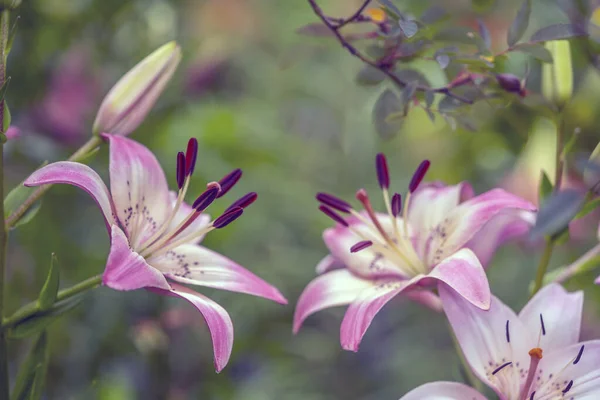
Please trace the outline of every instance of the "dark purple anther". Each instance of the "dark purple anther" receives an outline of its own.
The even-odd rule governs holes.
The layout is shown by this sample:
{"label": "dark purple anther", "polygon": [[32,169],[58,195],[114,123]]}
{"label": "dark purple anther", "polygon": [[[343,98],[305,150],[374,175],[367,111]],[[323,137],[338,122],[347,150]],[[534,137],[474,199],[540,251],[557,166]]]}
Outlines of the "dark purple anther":
{"label": "dark purple anther", "polygon": [[580,361],[585,347],[585,345],[582,345],[573,363],[575,365]]}
{"label": "dark purple anther", "polygon": [[201,212],[207,208],[217,197],[219,192],[219,188],[216,184],[206,189],[193,203],[193,207],[197,212]]}
{"label": "dark purple anther", "polygon": [[409,192],[413,192],[417,189],[424,177],[430,165],[430,161],[428,160],[423,160],[416,170],[410,182],[409,187]]}
{"label": "dark purple anther", "polygon": [[238,182],[242,175],[241,169],[235,169],[228,174],[219,181],[221,187],[221,191],[218,196],[218,199],[224,195]]}
{"label": "dark purple anther", "polygon": [[376,166],[377,176],[379,184],[382,189],[388,189],[390,184],[389,174],[387,162],[385,155],[382,153],[378,153],[376,157]]}
{"label": "dark purple anther", "polygon": [[392,197],[391,202],[392,215],[396,217],[401,214],[402,208],[402,199],[400,194],[399,193],[395,193]]}
{"label": "dark purple anther", "polygon": [[570,391],[573,385],[574,381],[572,380],[570,380],[566,387],[562,390],[562,393],[565,394]]}
{"label": "dark purple anther", "polygon": [[197,158],[198,150],[198,142],[196,138],[190,138],[187,147],[185,157],[186,163],[185,168],[186,172],[186,176],[192,175],[195,167]]}
{"label": "dark purple anther", "polygon": [[315,198],[320,202],[332,208],[344,213],[349,213],[352,208],[350,204],[343,200],[337,197],[323,192],[318,192]]}
{"label": "dark purple anther", "polygon": [[494,375],[496,374],[506,367],[513,364],[511,363],[513,362],[506,362],[495,369],[492,373],[492,375]]}
{"label": "dark purple anther", "polygon": [[177,157],[176,176],[177,184],[179,189],[182,189],[184,183],[185,177],[185,156],[183,152],[178,152]]}
{"label": "dark purple anther", "polygon": [[362,241],[355,244],[350,248],[350,252],[353,253],[355,253],[372,246],[373,242],[369,240],[364,240],[366,241]]}
{"label": "dark purple anther", "polygon": [[233,222],[243,214],[243,208],[237,207],[232,209],[225,212],[220,216],[213,222],[213,227],[217,229],[223,228]]}
{"label": "dark purple anther", "polygon": [[228,207],[225,212],[226,212],[236,207],[240,207],[245,209],[247,207],[253,203],[257,198],[257,193],[255,192],[250,192],[243,196]]}
{"label": "dark purple anther", "polygon": [[350,226],[349,225],[343,218],[334,211],[328,207],[324,205],[320,205],[318,209],[333,220],[337,222],[346,227]]}

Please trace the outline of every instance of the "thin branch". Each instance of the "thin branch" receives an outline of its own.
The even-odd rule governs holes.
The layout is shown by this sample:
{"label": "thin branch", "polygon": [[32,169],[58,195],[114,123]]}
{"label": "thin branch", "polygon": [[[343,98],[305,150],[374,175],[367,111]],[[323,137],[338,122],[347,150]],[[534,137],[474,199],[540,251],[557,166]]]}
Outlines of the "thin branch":
{"label": "thin branch", "polygon": [[[403,88],[408,84],[401,79],[387,67],[369,59],[360,52],[343,37],[338,29],[351,22],[359,16],[371,0],[365,1],[358,11],[346,20],[334,26],[330,18],[325,15],[320,7],[315,0],[308,0],[314,12],[335,36],[342,46],[351,54],[366,64],[382,72],[397,85]],[[474,102],[469,99],[451,92],[448,86],[436,88],[432,88],[420,85],[416,87],[416,91],[430,91],[434,93],[441,93],[467,104],[471,104]]]}
{"label": "thin branch", "polygon": [[344,20],[339,21],[336,26],[337,27],[334,28],[339,29],[348,24],[349,23],[353,22],[361,17],[362,12],[364,11],[371,1],[372,0],[367,0],[363,2],[363,3],[355,13],[348,18]]}

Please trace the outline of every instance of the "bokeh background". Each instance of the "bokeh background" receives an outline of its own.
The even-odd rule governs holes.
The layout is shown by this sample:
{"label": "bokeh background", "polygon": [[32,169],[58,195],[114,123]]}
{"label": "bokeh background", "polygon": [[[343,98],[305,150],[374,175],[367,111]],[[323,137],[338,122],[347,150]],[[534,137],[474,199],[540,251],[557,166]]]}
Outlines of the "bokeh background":
{"label": "bokeh background", "polygon": [[[211,211],[214,216],[247,190],[259,192],[259,200],[233,226],[209,235],[204,244],[234,259],[279,288],[291,303],[286,307],[246,295],[196,288],[227,308],[235,324],[235,342],[231,362],[221,374],[214,373],[211,342],[204,321],[189,304],[140,291],[123,293],[101,288],[92,291],[78,308],[50,326],[51,358],[46,394],[47,399],[311,399],[396,399],[424,381],[463,379],[443,316],[402,300],[392,301],[375,319],[357,354],[341,351],[338,332],[344,308],[323,311],[310,318],[296,337],[291,332],[293,309],[301,290],[315,275],[314,267],[327,252],[320,234],[332,222],[318,212],[314,194],[324,190],[350,200],[359,187],[377,192],[373,157],[381,150],[388,156],[394,190],[404,192],[413,170],[424,157],[433,161],[427,178],[451,183],[469,179],[479,192],[502,185],[534,201],[541,167],[553,175],[554,127],[520,105],[479,112],[477,131],[453,130],[440,117],[433,124],[421,110],[411,112],[396,135],[384,140],[374,132],[370,110],[384,86],[364,88],[354,82],[361,65],[332,40],[297,35],[297,28],[317,20],[305,0],[24,0],[18,11],[17,36],[9,60],[10,86],[7,97],[20,137],[7,144],[7,189],[15,186],[43,162],[64,159],[88,139],[96,109],[109,87],[135,63],[163,43],[175,38],[182,46],[184,58],[174,78],[153,111],[132,137],[150,147],[163,165],[174,188],[176,155],[193,135],[201,144],[190,199],[201,192],[206,181],[216,180],[235,167],[245,170],[241,183]],[[101,217],[94,203],[80,189],[56,185],[45,197],[39,214],[32,222],[13,231],[10,238],[7,305],[9,312],[36,298],[46,276],[52,251],[58,255],[63,288],[103,271],[109,244]],[[576,93],[567,113],[567,132],[579,131],[578,151],[590,152],[598,142],[600,78],[581,43],[573,42]],[[510,305],[521,308],[541,250],[535,243],[515,243],[500,249],[489,270],[492,291]],[[473,27],[478,16],[484,19],[491,30],[495,50],[503,50],[506,31],[518,6],[518,1],[435,1],[449,10],[455,23]],[[573,226],[571,240],[557,250],[552,266],[567,264],[597,242],[595,217]],[[587,306],[584,336],[600,336],[599,289],[589,285],[592,273],[570,284],[572,288],[586,286]],[[567,18],[555,1],[534,0],[530,30]],[[517,55],[506,62],[506,70],[523,77],[529,63],[529,89],[539,93],[540,63]],[[351,15],[361,1],[322,0],[326,13],[335,16]],[[448,79],[435,62],[418,60],[409,64],[440,85]],[[11,370],[13,378],[31,343],[27,340],[11,342]],[[107,179],[107,148],[102,148],[89,163]],[[434,1],[397,1],[400,8],[418,15]],[[579,186],[579,173],[572,169],[568,181]]]}

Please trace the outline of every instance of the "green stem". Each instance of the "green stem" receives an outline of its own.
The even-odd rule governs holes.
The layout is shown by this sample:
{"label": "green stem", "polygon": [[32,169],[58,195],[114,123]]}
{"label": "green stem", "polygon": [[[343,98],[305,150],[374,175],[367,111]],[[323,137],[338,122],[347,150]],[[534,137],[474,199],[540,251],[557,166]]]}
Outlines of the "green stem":
{"label": "green stem", "polygon": [[[64,300],[91,289],[98,287],[102,282],[102,275],[96,275],[81,282],[73,286],[58,292],[56,302]],[[18,310],[11,316],[2,321],[2,331],[5,331],[10,328],[41,311],[40,307],[37,301],[34,301],[24,306]]]}
{"label": "green stem", "polygon": [[[5,84],[7,55],[6,51],[8,39],[8,29],[10,13],[8,9],[1,10],[0,21],[0,88]],[[0,331],[0,399],[9,399],[9,381],[7,341],[4,331]],[[6,281],[5,283],[6,273],[5,275],[8,232],[3,223],[0,232],[0,248],[2,253],[0,255],[0,320],[4,314],[4,304]],[[3,144],[0,144],[0,200],[4,200],[4,167]],[[4,99],[0,99],[0,130],[4,135]],[[3,201],[0,201],[0,214],[4,222],[4,208]]]}
{"label": "green stem", "polygon": [[552,238],[548,238],[537,269],[535,281],[533,290],[530,297],[532,297],[542,288],[544,279],[552,254],[554,246],[554,241]]}
{"label": "green stem", "polygon": [[565,120],[563,112],[560,112],[557,118],[556,125],[557,129],[556,140],[555,168],[554,191],[555,193],[560,189],[562,181],[563,171],[563,165],[562,154],[564,137],[565,127]]}
{"label": "green stem", "polygon": [[[44,185],[39,187],[34,191],[30,195],[5,221],[5,225],[6,229],[10,229],[29,209],[35,202],[39,200],[52,185]],[[79,161],[89,154],[92,150],[101,144],[101,140],[99,136],[94,135],[67,160],[70,161]]]}
{"label": "green stem", "polygon": [[470,366],[467,361],[458,341],[450,324],[448,323],[449,332],[451,337],[453,341],[453,344],[458,355],[462,366],[467,378],[469,385],[477,390],[481,392],[483,388],[480,380],[476,377],[472,371]]}

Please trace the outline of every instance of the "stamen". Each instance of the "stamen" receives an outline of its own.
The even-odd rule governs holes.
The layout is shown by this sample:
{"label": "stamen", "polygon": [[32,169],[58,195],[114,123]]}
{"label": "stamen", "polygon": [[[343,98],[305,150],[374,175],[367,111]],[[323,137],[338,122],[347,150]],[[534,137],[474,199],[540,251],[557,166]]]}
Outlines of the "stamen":
{"label": "stamen", "polygon": [[355,253],[367,248],[373,245],[373,242],[369,240],[365,240],[357,243],[352,246],[350,250],[351,253]]}
{"label": "stamen", "polygon": [[241,169],[235,169],[228,174],[219,181],[221,187],[221,191],[217,197],[218,198],[223,196],[238,182],[242,175]]}
{"label": "stamen", "polygon": [[220,229],[228,225],[237,219],[242,215],[244,211],[242,207],[236,207],[224,213],[216,219],[214,221],[212,225],[215,229]]}
{"label": "stamen", "polygon": [[573,363],[575,365],[580,361],[585,347],[585,345],[582,345],[577,356],[576,357]]}
{"label": "stamen", "polygon": [[191,176],[195,168],[197,158],[198,150],[198,142],[196,138],[190,138],[187,147],[185,155],[185,159],[186,163],[185,164],[186,176]]}
{"label": "stamen", "polygon": [[178,152],[177,157],[176,175],[176,179],[179,190],[181,190],[184,184],[185,179],[186,175],[185,173],[186,169],[186,165],[185,156],[183,152]]}
{"label": "stamen", "polygon": [[506,323],[506,339],[509,344],[510,342],[510,337],[509,324],[509,320],[507,320]]}
{"label": "stamen", "polygon": [[413,175],[409,185],[409,192],[411,193],[415,191],[418,187],[423,179],[430,165],[430,161],[428,160],[424,160],[418,167]]}
{"label": "stamen", "polygon": [[401,213],[402,207],[402,199],[400,194],[399,193],[395,193],[392,197],[391,202],[392,213],[394,217],[399,217],[397,216]]}
{"label": "stamen", "polygon": [[562,391],[563,394],[566,394],[572,387],[574,382],[572,381],[574,380],[570,380],[570,381],[567,385]]}
{"label": "stamen", "polygon": [[532,392],[532,393],[529,400],[534,400],[534,398],[536,391]]}
{"label": "stamen", "polygon": [[345,213],[349,213],[352,208],[350,204],[343,200],[335,196],[331,195],[327,193],[320,192],[316,194],[316,199],[320,202],[338,211]]}
{"label": "stamen", "polygon": [[513,362],[507,362],[496,368],[492,373],[492,375],[496,375],[499,372],[506,367],[513,364],[511,363]]}
{"label": "stamen", "polygon": [[225,211],[226,212],[236,207],[246,208],[254,202],[257,198],[257,193],[255,192],[250,192],[240,198],[230,205]]}
{"label": "stamen", "polygon": [[198,214],[203,211],[217,198],[220,191],[220,187],[217,182],[209,186],[194,202],[192,206]]}
{"label": "stamen", "polygon": [[350,226],[349,225],[345,220],[334,211],[328,207],[324,205],[320,205],[322,206],[319,206],[319,210],[336,222],[346,227]]}
{"label": "stamen", "polygon": [[547,334],[546,333],[545,327],[542,315],[540,312],[540,320],[542,332],[543,335]]}
{"label": "stamen", "polygon": [[384,239],[390,246],[395,247],[393,242],[383,228],[380,223],[373,209],[365,189],[361,189],[356,192],[356,197],[363,205],[373,223]]}
{"label": "stamen", "polygon": [[379,184],[382,189],[388,189],[390,184],[389,173],[387,162],[384,153],[378,153],[376,157],[376,166],[377,176]]}

